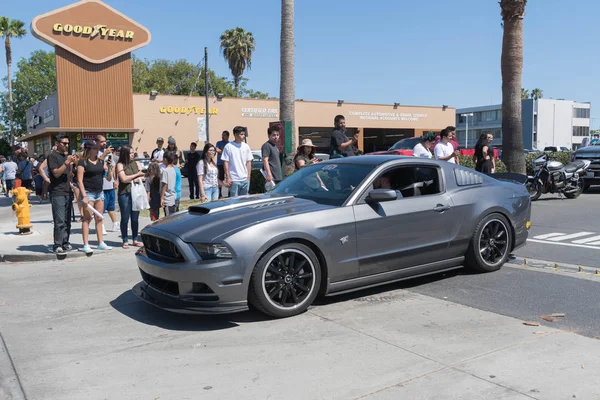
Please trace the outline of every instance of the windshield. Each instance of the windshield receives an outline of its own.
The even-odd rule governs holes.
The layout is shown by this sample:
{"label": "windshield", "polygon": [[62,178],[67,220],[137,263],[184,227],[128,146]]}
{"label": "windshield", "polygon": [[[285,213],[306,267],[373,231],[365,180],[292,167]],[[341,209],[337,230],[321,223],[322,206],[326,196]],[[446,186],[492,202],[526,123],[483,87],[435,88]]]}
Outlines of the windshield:
{"label": "windshield", "polygon": [[419,138],[410,138],[406,139],[403,139],[395,143],[389,150],[408,149],[413,149],[415,145],[421,141],[421,139]]}
{"label": "windshield", "polygon": [[282,181],[271,193],[290,195],[314,201],[320,204],[336,206],[340,206],[347,200],[350,195],[372,170],[375,166],[372,165],[337,163],[324,163],[311,165],[301,169]]}

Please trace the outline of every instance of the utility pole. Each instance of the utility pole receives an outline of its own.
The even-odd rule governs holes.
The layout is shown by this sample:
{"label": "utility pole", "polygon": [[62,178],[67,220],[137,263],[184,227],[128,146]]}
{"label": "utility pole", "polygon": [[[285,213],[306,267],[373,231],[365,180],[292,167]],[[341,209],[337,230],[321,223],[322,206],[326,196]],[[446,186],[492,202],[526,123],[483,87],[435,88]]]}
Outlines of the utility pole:
{"label": "utility pole", "polygon": [[204,48],[205,58],[205,63],[204,67],[205,73],[205,108],[206,128],[206,143],[210,142],[209,135],[209,87],[208,64],[208,54],[207,47]]}

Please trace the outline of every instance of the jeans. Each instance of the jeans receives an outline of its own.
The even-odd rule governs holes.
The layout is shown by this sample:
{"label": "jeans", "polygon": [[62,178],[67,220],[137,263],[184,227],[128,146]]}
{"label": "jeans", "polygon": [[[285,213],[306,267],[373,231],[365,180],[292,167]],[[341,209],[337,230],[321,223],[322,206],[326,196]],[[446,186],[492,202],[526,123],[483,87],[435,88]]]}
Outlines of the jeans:
{"label": "jeans", "polygon": [[218,200],[219,196],[219,190],[218,186],[214,187],[205,188],[204,192],[208,199],[207,201],[209,202]]}
{"label": "jeans", "polygon": [[54,241],[53,250],[55,250],[59,247],[69,244],[69,239],[71,231],[71,219],[72,201],[70,195],[56,196],[51,196],[52,213],[54,226]]}
{"label": "jeans", "polygon": [[192,171],[188,171],[189,193],[190,199],[192,199],[196,198],[196,199],[200,198],[200,189],[198,181],[198,177],[195,169]]}
{"label": "jeans", "polygon": [[10,191],[14,188],[15,180],[13,179],[6,179],[6,195],[8,196],[10,195]]}
{"label": "jeans", "polygon": [[233,181],[230,187],[230,190],[229,197],[235,197],[245,195],[249,194],[248,193],[249,188],[249,184],[248,180],[243,180],[245,181]]}
{"label": "jeans", "polygon": [[132,199],[130,193],[125,193],[118,196],[118,202],[120,210],[121,215],[120,226],[122,239],[123,243],[128,243],[128,222],[131,217],[132,240],[137,242],[138,238],[139,220],[139,211],[132,211]]}

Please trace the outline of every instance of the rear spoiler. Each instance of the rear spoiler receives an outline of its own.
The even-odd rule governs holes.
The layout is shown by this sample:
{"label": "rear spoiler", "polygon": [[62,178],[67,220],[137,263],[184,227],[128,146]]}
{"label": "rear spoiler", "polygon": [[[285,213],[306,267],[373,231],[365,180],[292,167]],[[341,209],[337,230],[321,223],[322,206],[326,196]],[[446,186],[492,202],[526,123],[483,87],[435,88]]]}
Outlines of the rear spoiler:
{"label": "rear spoiler", "polygon": [[493,174],[489,174],[487,175],[498,180],[505,181],[507,181],[520,184],[524,184],[528,181],[528,177],[529,176],[520,174],[514,173],[497,173]]}

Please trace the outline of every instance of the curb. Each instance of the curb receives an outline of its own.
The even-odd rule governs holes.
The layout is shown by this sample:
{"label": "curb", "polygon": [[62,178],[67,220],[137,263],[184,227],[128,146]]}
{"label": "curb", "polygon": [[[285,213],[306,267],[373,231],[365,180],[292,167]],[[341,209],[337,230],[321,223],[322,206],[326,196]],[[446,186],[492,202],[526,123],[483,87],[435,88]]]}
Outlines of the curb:
{"label": "curb", "polygon": [[583,274],[597,276],[600,280],[600,267],[594,267],[584,266],[562,263],[558,263],[547,261],[520,257],[512,257],[506,262],[533,268],[550,269],[556,271]]}
{"label": "curb", "polygon": [[58,256],[53,253],[38,253],[16,254],[13,253],[9,254],[0,254],[0,262],[29,262],[48,261],[52,261],[57,260],[61,261],[68,258],[78,258],[86,256],[86,253],[72,251],[67,253],[63,256]]}
{"label": "curb", "polygon": [[6,394],[8,399],[17,400],[25,400],[26,398],[22,385],[15,368],[13,361],[7,348],[4,339],[0,332],[0,394]]}

